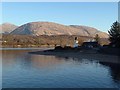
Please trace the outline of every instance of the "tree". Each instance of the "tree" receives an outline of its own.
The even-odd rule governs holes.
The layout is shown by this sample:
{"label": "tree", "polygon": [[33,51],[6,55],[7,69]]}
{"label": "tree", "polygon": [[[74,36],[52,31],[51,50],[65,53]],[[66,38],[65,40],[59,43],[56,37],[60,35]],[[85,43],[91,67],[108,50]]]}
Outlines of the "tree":
{"label": "tree", "polygon": [[96,34],[95,38],[94,38],[96,42],[99,42],[100,38],[98,34]]}
{"label": "tree", "polygon": [[120,49],[120,23],[116,21],[117,22],[114,22],[112,26],[111,27],[111,28],[108,32],[110,36],[109,39],[111,43],[111,45],[115,47],[119,47]]}

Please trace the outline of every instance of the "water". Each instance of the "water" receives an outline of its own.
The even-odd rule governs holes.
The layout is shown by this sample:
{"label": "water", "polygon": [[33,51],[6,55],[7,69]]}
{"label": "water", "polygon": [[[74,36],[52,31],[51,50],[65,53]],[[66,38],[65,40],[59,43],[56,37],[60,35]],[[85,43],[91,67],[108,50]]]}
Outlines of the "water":
{"label": "water", "polygon": [[29,54],[27,53],[31,51],[35,51],[36,50],[28,49],[24,49],[20,50],[20,49],[15,50],[10,49],[8,50],[3,50],[2,53],[3,76],[2,81],[2,87],[5,88],[54,88],[80,88],[120,88],[120,64],[107,63],[98,61],[99,60],[94,60],[84,57],[81,59],[77,58],[63,57],[51,56],[39,55]]}

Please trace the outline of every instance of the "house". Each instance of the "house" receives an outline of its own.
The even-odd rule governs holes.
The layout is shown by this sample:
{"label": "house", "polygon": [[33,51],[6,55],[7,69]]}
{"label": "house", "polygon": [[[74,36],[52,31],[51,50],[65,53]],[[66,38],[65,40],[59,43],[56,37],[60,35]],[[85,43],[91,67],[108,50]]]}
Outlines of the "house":
{"label": "house", "polygon": [[99,42],[94,42],[96,41],[92,42],[83,42],[82,47],[85,48],[97,48],[101,46],[97,43]]}

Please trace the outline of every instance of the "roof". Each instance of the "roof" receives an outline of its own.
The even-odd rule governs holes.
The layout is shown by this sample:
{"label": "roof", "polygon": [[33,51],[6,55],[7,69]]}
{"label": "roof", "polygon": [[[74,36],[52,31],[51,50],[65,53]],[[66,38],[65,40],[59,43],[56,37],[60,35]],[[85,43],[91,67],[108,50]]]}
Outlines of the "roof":
{"label": "roof", "polygon": [[84,42],[83,45],[98,45],[98,42]]}

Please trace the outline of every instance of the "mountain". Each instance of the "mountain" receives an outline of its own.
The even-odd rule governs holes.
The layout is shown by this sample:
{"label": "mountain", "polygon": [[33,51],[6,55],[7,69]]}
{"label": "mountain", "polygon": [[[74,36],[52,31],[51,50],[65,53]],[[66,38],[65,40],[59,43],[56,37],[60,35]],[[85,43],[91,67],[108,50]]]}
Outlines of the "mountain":
{"label": "mountain", "polygon": [[12,30],[11,34],[24,35],[32,35],[36,36],[43,35],[73,35],[88,36],[92,36],[92,37],[96,35],[97,34],[102,38],[107,38],[108,36],[108,34],[100,31],[94,28],[86,26],[82,26],[72,25],[68,26],[56,23],[50,22],[32,22],[25,24],[17,28],[13,31]]}
{"label": "mountain", "polygon": [[70,26],[84,31],[87,32],[90,37],[92,37],[96,35],[97,33],[100,37],[104,38],[108,38],[109,37],[107,33],[100,31],[95,28],[86,26],[73,25],[70,25]]}
{"label": "mountain", "polygon": [[7,34],[11,32],[19,26],[16,26],[16,25],[9,23],[4,23],[0,25],[0,29],[1,33]]}

